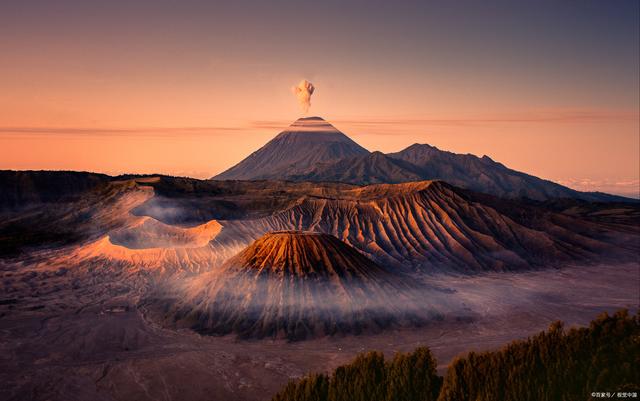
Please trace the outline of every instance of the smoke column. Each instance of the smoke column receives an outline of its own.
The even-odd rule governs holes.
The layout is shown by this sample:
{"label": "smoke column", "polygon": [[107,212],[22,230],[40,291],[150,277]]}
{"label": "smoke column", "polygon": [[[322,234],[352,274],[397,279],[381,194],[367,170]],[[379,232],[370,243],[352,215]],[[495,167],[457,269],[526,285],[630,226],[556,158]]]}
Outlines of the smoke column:
{"label": "smoke column", "polygon": [[302,80],[297,86],[292,87],[292,91],[296,96],[300,105],[305,114],[308,113],[311,104],[310,100],[313,93],[315,89],[314,85],[306,80]]}

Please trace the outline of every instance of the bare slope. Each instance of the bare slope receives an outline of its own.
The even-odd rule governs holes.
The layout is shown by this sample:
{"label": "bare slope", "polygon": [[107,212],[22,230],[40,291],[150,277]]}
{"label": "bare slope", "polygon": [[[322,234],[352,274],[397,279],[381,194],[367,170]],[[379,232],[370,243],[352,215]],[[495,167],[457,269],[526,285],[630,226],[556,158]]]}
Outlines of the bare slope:
{"label": "bare slope", "polygon": [[409,163],[389,157],[380,152],[371,152],[373,153],[353,157],[341,160],[332,164],[323,164],[316,166],[313,170],[306,174],[290,177],[289,178],[297,180],[306,180],[324,182],[340,182],[364,185],[382,183],[397,183],[415,181],[419,181],[422,179],[421,170]]}

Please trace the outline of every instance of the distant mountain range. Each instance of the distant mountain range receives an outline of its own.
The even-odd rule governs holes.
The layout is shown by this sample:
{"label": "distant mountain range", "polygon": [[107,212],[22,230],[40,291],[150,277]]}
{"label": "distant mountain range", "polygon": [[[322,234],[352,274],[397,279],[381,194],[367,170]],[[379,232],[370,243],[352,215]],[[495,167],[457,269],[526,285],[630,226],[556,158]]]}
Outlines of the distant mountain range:
{"label": "distant mountain range", "polygon": [[340,182],[361,185],[380,183],[397,183],[426,180],[442,180],[463,188],[507,198],[527,198],[535,200],[545,200],[561,198],[571,198],[592,201],[631,201],[627,198],[598,192],[580,192],[547,180],[508,168],[486,156],[478,157],[474,155],[451,153],[426,144],[414,144],[399,152],[386,154],[379,152],[369,152],[320,117],[309,117],[299,119],[257,151],[236,165],[213,178],[217,180],[251,180],[274,179],[295,181]]}

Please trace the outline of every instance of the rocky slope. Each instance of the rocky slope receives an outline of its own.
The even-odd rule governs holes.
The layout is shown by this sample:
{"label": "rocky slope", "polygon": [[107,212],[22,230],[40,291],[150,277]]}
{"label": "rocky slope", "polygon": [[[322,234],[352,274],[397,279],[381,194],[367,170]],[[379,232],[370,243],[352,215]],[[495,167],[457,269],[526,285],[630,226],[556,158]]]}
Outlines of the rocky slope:
{"label": "rocky slope", "polygon": [[[94,240],[110,231],[125,226],[131,218],[130,211],[155,195],[151,187],[137,184],[133,181],[117,181],[109,177],[96,181],[92,174],[57,172],[23,172],[19,188],[5,198],[20,199],[17,207],[9,206],[0,209],[0,257],[11,257],[31,254],[38,250],[47,249]],[[72,180],[68,187],[64,183]]]}
{"label": "rocky slope", "polygon": [[396,183],[416,181],[422,180],[422,172],[415,166],[409,163],[389,157],[380,152],[372,152],[372,153],[355,157],[344,159],[332,164],[320,164],[307,174],[289,177],[288,178],[299,181],[340,182],[364,185],[382,183]]}
{"label": "rocky slope", "polygon": [[76,199],[84,193],[105,185],[113,179],[106,175],[93,173],[66,171],[22,171],[0,170],[0,212],[18,209],[37,203],[57,202]]}

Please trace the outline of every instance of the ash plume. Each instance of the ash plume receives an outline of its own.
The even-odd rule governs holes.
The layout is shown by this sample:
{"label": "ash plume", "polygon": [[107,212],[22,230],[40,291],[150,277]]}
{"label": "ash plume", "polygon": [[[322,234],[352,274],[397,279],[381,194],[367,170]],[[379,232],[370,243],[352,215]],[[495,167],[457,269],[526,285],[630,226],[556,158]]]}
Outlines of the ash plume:
{"label": "ash plume", "polygon": [[296,96],[300,105],[301,109],[307,114],[311,105],[310,99],[315,89],[314,85],[310,82],[304,79],[296,86],[292,87],[292,91]]}

